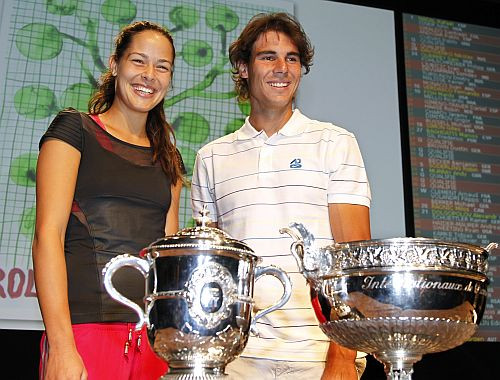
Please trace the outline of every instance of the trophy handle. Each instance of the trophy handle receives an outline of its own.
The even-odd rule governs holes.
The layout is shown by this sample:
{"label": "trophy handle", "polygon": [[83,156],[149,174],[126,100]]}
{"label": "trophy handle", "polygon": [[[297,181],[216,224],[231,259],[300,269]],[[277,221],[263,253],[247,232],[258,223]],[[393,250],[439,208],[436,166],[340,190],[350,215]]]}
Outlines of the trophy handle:
{"label": "trophy handle", "polygon": [[498,248],[499,246],[499,244],[494,242],[491,243],[490,243],[485,247],[483,248],[489,253],[494,249]]}
{"label": "trophy handle", "polygon": [[257,313],[253,319],[250,326],[250,330],[254,335],[258,336],[259,334],[256,327],[256,321],[260,318],[269,313],[270,313],[286,304],[290,298],[291,294],[292,286],[288,275],[282,270],[276,267],[271,265],[272,266],[260,267],[256,267],[255,276],[255,281],[265,275],[271,275],[275,277],[282,283],[284,290],[282,297],[273,305]]}
{"label": "trophy handle", "polygon": [[104,281],[104,285],[106,290],[113,299],[130,308],[136,312],[139,318],[139,320],[134,328],[139,331],[145,323],[149,329],[150,325],[148,314],[143,311],[141,307],[134,302],[130,300],[117,291],[112,283],[112,278],[117,270],[125,266],[129,266],[139,270],[144,277],[147,279],[151,264],[146,260],[135,257],[128,254],[124,254],[115,257],[109,261],[103,269]]}
{"label": "trophy handle", "polygon": [[313,234],[307,230],[307,229],[303,224],[294,222],[287,227],[282,228],[278,231],[282,234],[288,234],[293,240],[290,250],[297,263],[299,270],[307,279],[316,272],[319,270],[317,260],[318,252],[315,247],[315,239]]}

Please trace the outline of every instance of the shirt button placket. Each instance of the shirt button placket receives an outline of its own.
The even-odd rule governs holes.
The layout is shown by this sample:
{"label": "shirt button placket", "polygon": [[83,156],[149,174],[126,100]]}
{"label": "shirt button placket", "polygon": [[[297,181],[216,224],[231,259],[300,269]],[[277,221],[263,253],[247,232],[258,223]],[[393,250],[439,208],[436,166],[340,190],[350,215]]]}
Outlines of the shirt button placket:
{"label": "shirt button placket", "polygon": [[272,146],[265,144],[263,144],[260,149],[259,156],[259,177],[258,175],[259,180],[259,184],[264,184],[272,171],[273,163],[273,157]]}

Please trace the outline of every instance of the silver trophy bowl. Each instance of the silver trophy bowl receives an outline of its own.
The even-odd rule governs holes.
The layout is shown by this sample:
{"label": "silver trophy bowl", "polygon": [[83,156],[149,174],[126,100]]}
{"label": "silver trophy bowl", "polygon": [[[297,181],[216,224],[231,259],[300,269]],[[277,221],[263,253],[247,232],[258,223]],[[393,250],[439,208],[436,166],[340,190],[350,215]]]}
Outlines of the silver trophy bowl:
{"label": "silver trophy bowl", "polygon": [[414,363],[420,360],[423,354],[444,351],[462,344],[474,334],[481,320],[486,303],[488,280],[486,274],[489,251],[498,246],[493,242],[485,248],[463,243],[453,243],[423,238],[403,238],[361,241],[331,245],[323,248],[315,248],[314,237],[302,224],[293,223],[287,228],[282,228],[280,232],[289,234],[293,240],[291,251],[297,261],[300,272],[305,276],[311,287],[311,301],[322,331],[333,341],[347,348],[372,354],[384,364],[388,379],[410,380]]}
{"label": "silver trophy bowl", "polygon": [[[269,266],[258,266],[260,260],[247,245],[231,238],[221,230],[207,226],[210,221],[206,209],[199,219],[199,226],[182,230],[175,234],[155,241],[141,252],[142,258],[129,255],[116,256],[103,268],[105,288],[112,298],[134,310],[139,318],[136,329],[147,326],[149,342],[155,353],[169,365],[169,372],[162,379],[205,380],[223,377],[226,365],[240,355],[246,345],[250,332],[256,333],[255,324],[258,319],[284,305],[291,296],[291,284],[287,274],[277,267]],[[145,279],[144,309],[118,292],[111,281],[115,273],[125,265],[138,269]],[[266,275],[273,275],[283,284],[283,295],[275,304],[253,315],[253,293],[255,281]]]}

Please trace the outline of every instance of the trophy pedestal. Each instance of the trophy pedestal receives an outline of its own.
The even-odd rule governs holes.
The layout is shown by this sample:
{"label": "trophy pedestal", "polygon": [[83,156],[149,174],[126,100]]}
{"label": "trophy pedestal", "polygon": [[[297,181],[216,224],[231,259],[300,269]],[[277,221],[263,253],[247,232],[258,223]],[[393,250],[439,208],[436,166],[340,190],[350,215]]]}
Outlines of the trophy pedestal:
{"label": "trophy pedestal", "polygon": [[332,321],[319,325],[323,332],[335,342],[348,348],[373,354],[376,359],[383,363],[388,380],[411,380],[411,375],[413,371],[413,364],[421,360],[423,354],[444,351],[455,347],[463,343],[475,333],[477,327],[476,323],[439,318],[417,317],[394,317],[386,318],[381,317],[377,318],[367,318],[363,320],[344,320]]}
{"label": "trophy pedestal", "polygon": [[208,368],[204,367],[192,368],[174,368],[170,367],[169,372],[159,380],[216,380],[227,379],[227,375],[224,374],[224,367]]}

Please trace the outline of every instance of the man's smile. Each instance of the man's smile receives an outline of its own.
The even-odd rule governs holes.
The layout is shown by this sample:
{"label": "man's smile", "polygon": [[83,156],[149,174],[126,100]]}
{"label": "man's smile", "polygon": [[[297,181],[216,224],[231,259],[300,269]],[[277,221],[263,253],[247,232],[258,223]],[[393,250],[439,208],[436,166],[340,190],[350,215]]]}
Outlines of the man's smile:
{"label": "man's smile", "polygon": [[283,88],[284,87],[288,87],[290,84],[290,82],[268,82],[269,85],[273,87]]}

